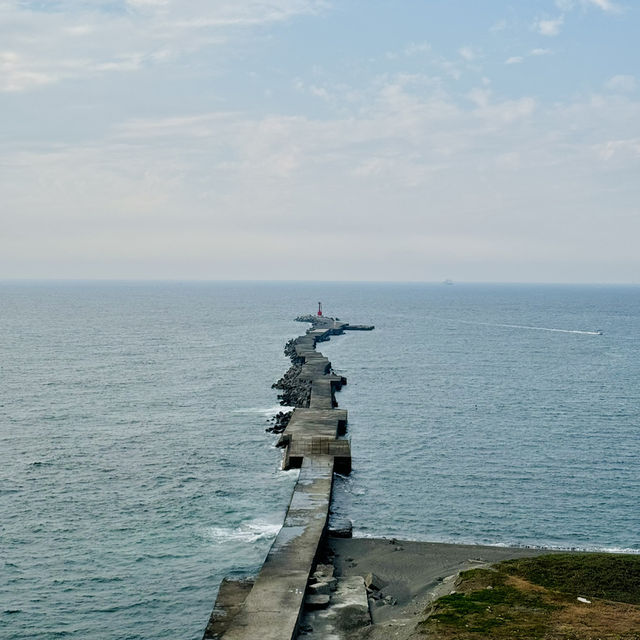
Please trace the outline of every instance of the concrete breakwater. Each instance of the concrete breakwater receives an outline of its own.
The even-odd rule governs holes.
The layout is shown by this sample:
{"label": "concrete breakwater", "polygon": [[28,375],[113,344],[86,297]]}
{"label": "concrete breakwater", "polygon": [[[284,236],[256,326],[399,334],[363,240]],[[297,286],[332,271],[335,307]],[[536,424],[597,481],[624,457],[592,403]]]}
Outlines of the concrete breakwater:
{"label": "concrete breakwater", "polygon": [[366,592],[357,585],[346,583],[337,589],[332,567],[318,564],[318,552],[327,530],[334,473],[348,474],[351,469],[350,441],[346,439],[347,411],[337,408],[335,394],[346,382],[345,378],[334,373],[330,361],[315,348],[318,343],[349,330],[372,330],[374,326],[350,325],[337,319],[319,316],[301,316],[296,320],[312,323],[306,333],[287,343],[285,351],[292,361],[291,369],[273,386],[282,392],[279,396],[283,404],[295,407],[292,413],[281,414],[273,429],[281,434],[278,445],[284,448],[282,469],[301,468],[283,524],[255,580],[223,580],[203,639],[246,640],[260,638],[267,640],[291,640],[296,637],[303,611],[328,606],[334,590],[334,599],[355,604],[355,608],[364,615],[367,608]]}

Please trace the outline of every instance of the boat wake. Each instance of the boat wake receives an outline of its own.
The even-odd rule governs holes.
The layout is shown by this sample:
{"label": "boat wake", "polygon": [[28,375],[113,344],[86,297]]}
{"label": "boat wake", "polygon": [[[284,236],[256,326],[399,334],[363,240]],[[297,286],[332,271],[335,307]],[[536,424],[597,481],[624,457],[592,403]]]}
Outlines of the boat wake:
{"label": "boat wake", "polygon": [[555,332],[574,334],[591,335],[604,335],[601,330],[592,331],[572,329],[553,328],[536,326],[501,323],[489,323],[460,320],[456,320],[459,322],[469,324],[494,327],[498,327],[522,329]]}

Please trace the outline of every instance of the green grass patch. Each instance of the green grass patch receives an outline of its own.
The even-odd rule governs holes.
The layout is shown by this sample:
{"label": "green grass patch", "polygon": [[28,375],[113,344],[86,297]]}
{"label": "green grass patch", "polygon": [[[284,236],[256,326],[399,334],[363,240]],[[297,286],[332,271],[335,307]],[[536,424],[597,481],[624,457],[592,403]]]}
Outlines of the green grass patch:
{"label": "green grass patch", "polygon": [[459,592],[439,598],[422,628],[436,628],[440,631],[460,632],[474,636],[481,634],[489,634],[493,637],[510,637],[514,629],[514,625],[519,629],[525,629],[530,639],[544,636],[546,616],[555,606],[547,602],[536,593],[525,592],[505,584],[507,577],[506,573],[482,569],[474,569],[462,573],[458,584]]}
{"label": "green grass patch", "polygon": [[[589,631],[564,628],[559,632],[553,619],[559,620],[576,606],[575,597],[578,595],[640,605],[640,556],[604,554],[552,554],[538,557],[506,561],[495,565],[490,569],[474,569],[461,573],[456,586],[457,592],[440,598],[427,610],[428,616],[419,626],[419,631],[435,639],[444,640],[478,640],[488,638],[498,640],[558,638],[569,639],[593,638]],[[622,639],[636,636],[616,635]],[[607,623],[598,632],[599,638]]]}
{"label": "green grass patch", "polygon": [[640,604],[640,555],[599,554],[554,554],[506,561],[497,565],[499,571],[519,576],[535,584],[570,595],[600,598],[633,604]]}

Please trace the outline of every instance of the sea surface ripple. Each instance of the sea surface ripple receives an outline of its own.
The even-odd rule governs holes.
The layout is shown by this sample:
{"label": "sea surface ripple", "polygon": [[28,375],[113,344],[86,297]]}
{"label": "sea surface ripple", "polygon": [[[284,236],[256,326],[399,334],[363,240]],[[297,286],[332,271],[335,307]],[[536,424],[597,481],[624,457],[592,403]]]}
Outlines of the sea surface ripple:
{"label": "sea surface ripple", "polygon": [[376,324],[375,332],[334,337],[320,348],[349,380],[337,399],[348,410],[355,469],[337,483],[336,510],[352,518],[358,535],[384,535],[438,541],[640,551],[638,497],[640,490],[640,291],[639,287],[284,283],[0,283],[0,372],[3,386],[0,398],[0,637],[8,638],[200,639],[222,576],[250,574],[259,567],[281,523],[296,475],[281,471],[274,437],[264,432],[267,418],[279,409],[271,385],[289,366],[281,350],[286,340],[305,330],[291,319],[322,300],[328,313],[350,321]]}

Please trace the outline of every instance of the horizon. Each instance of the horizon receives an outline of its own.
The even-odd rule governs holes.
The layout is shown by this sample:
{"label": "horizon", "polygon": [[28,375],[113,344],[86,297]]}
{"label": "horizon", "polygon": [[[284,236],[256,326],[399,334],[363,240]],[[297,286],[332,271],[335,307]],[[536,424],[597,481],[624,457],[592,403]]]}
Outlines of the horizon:
{"label": "horizon", "polygon": [[417,285],[451,286],[460,285],[531,286],[573,286],[596,287],[635,287],[640,286],[640,282],[567,282],[555,281],[551,282],[535,281],[468,281],[386,280],[305,280],[283,279],[170,279],[140,278],[0,278],[0,284],[26,283],[39,284],[138,284],[297,284],[321,284],[344,285],[362,284]]}

